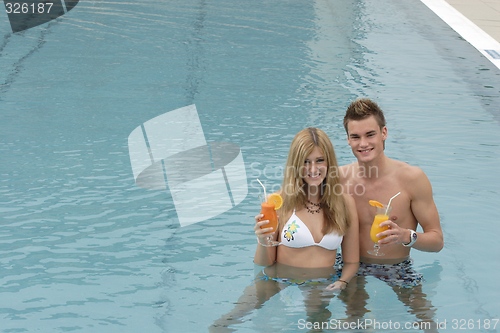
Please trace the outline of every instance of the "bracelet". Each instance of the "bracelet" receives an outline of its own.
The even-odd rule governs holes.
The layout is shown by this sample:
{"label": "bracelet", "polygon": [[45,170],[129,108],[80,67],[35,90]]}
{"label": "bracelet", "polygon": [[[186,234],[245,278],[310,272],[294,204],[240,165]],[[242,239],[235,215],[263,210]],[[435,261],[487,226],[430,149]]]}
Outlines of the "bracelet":
{"label": "bracelet", "polygon": [[347,286],[348,284],[348,282],[344,280],[338,279],[337,281],[345,283]]}

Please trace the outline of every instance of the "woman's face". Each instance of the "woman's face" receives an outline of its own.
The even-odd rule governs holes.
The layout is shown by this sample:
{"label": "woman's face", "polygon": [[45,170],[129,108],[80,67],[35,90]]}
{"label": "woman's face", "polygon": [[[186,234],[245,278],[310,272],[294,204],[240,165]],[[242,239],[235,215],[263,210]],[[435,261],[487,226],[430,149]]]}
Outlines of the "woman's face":
{"label": "woman's face", "polygon": [[315,147],[311,153],[307,157],[304,163],[302,170],[301,175],[304,181],[310,186],[320,186],[327,175],[328,166],[323,151],[319,147]]}

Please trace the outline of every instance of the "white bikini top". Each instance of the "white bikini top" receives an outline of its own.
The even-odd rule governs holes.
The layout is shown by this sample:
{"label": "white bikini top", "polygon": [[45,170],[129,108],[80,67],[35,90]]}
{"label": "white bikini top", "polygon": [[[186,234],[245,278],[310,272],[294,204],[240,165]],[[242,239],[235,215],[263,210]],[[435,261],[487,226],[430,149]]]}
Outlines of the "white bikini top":
{"label": "white bikini top", "polygon": [[292,215],[285,225],[282,232],[282,240],[280,244],[292,248],[301,248],[311,246],[319,246],[329,250],[336,250],[341,244],[343,237],[334,232],[324,235],[319,243],[315,242],[309,229],[300,219],[296,214],[294,210]]}

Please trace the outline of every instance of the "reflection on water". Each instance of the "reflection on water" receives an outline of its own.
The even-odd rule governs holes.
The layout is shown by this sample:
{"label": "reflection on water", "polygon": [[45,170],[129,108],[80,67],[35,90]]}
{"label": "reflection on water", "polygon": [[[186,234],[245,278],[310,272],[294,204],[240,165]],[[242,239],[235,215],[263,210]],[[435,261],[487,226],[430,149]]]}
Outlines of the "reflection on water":
{"label": "reflection on water", "polygon": [[[324,332],[332,330],[348,331],[393,330],[402,329],[406,331],[438,332],[441,324],[436,316],[437,308],[432,304],[430,294],[423,291],[422,284],[413,288],[391,287],[371,276],[366,277],[362,276],[352,279],[346,289],[337,295],[325,289],[332,280],[315,278],[308,280],[293,278],[273,278],[273,272],[280,272],[279,276],[286,276],[277,264],[265,269],[259,268],[254,282],[242,290],[242,293],[234,303],[234,307],[213,322],[209,329],[210,332],[236,332],[243,328],[257,331],[274,330],[298,331],[306,329],[311,332]],[[289,274],[300,276],[309,276],[312,270],[284,267]],[[435,264],[423,270],[429,273],[431,269],[440,268],[439,264]],[[433,277],[439,279],[439,272],[435,271]],[[374,289],[372,287],[374,282],[379,285]],[[322,276],[323,271],[316,276]],[[386,298],[392,301],[388,304]]]}
{"label": "reflection on water", "polygon": [[[351,308],[341,299],[291,286],[269,299],[261,308],[248,314],[238,327],[247,331],[294,330],[299,319],[360,317],[413,322],[425,315],[439,321],[459,316],[473,319],[498,318],[498,290],[494,281],[484,276],[486,259],[499,250],[494,238],[500,226],[486,222],[498,215],[498,123],[499,73],[421,4],[383,0],[302,2],[297,0],[247,2],[190,0],[161,2],[82,1],[63,17],[19,34],[12,34],[6,20],[0,20],[0,159],[0,212],[2,217],[0,250],[3,273],[0,280],[2,330],[9,331],[32,331],[42,326],[45,331],[136,332],[205,331],[215,320],[231,310],[246,288],[253,285],[253,255],[255,240],[251,228],[258,205],[259,189],[251,185],[257,176],[270,188],[281,183],[280,173],[267,172],[283,166],[292,136],[303,127],[314,125],[324,129],[332,138],[341,165],[353,160],[342,126],[343,111],[353,97],[364,95],[377,99],[386,112],[389,122],[388,155],[421,166],[431,178],[445,233],[446,248],[437,255],[414,251],[415,264],[427,279],[421,288],[426,300],[408,308],[391,288],[376,279],[366,278],[360,301]],[[209,220],[181,229],[170,191],[150,191],[135,187],[126,138],[135,128],[161,114],[195,102],[207,142],[229,142],[240,147],[249,180],[249,195],[236,208]],[[178,168],[190,168],[189,162]]]}

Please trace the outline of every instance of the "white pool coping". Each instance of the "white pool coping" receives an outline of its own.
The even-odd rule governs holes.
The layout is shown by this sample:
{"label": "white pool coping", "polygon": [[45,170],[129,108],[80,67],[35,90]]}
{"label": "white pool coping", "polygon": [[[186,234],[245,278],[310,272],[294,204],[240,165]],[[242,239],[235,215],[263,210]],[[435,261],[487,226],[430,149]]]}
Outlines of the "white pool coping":
{"label": "white pool coping", "polygon": [[480,28],[470,20],[444,0],[420,0],[454,30],[489,60],[498,68],[500,69],[500,43]]}

